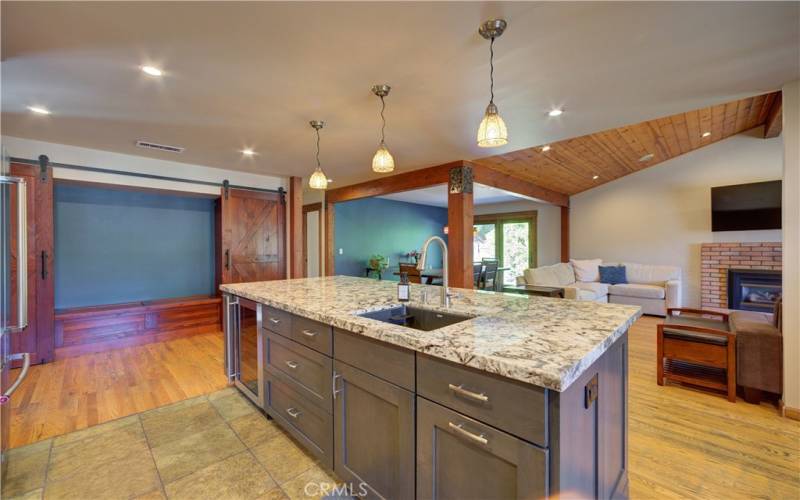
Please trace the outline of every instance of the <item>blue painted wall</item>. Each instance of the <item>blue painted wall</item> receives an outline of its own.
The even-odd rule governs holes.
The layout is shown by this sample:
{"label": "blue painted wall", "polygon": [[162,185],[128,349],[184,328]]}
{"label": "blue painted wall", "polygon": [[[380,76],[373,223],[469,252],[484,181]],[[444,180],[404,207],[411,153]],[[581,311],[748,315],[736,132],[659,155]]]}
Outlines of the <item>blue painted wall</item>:
{"label": "blue painted wall", "polygon": [[118,303],[214,293],[214,200],[209,199],[65,184],[55,184],[55,308],[63,308]]}
{"label": "blue painted wall", "polygon": [[[419,250],[426,239],[433,234],[446,238],[442,229],[447,223],[447,209],[443,208],[376,198],[368,198],[349,202],[337,203],[335,207],[335,244],[334,248],[335,266],[335,274],[364,277],[367,261],[372,254],[380,254],[389,258],[389,267],[383,274],[384,279],[399,280],[393,274],[397,269],[398,263],[407,261],[405,254],[414,249]],[[442,267],[441,251],[437,245],[432,250],[428,267]],[[343,248],[343,254],[339,255],[339,248]]]}

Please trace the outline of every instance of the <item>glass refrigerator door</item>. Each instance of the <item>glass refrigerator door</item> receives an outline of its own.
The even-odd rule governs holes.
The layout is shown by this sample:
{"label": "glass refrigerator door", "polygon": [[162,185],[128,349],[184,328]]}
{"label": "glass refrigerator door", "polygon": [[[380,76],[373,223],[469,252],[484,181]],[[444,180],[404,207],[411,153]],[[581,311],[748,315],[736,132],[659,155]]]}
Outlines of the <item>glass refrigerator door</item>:
{"label": "glass refrigerator door", "polygon": [[262,388],[261,359],[262,339],[259,333],[260,325],[260,309],[258,305],[245,299],[239,298],[239,326],[236,341],[235,360],[236,364],[235,377],[235,384],[255,403],[261,406],[262,402]]}

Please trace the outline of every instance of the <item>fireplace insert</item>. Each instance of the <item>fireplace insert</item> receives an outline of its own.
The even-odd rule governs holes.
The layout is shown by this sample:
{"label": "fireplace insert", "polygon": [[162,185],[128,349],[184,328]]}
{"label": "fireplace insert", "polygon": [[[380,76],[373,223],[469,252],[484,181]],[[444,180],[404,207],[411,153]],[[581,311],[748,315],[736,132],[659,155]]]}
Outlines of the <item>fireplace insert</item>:
{"label": "fireplace insert", "polygon": [[782,280],[781,271],[746,269],[728,269],[728,308],[732,309],[747,310],[763,312],[772,312],[776,301],[782,292]]}

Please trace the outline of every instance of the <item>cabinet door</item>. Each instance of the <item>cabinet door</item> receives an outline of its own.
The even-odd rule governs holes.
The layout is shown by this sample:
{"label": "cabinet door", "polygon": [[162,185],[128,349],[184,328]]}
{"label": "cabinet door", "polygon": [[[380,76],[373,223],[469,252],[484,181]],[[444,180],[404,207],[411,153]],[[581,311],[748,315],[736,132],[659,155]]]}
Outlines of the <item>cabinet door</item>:
{"label": "cabinet door", "polygon": [[372,498],[408,499],[414,497],[414,438],[414,394],[408,391],[336,360],[334,365],[335,401],[334,425],[335,433],[335,472],[358,496]]}
{"label": "cabinet door", "polygon": [[545,497],[548,491],[548,477],[547,473],[548,453],[546,449],[541,448],[422,398],[417,397],[417,445],[418,451],[417,468],[417,499],[530,499]]}

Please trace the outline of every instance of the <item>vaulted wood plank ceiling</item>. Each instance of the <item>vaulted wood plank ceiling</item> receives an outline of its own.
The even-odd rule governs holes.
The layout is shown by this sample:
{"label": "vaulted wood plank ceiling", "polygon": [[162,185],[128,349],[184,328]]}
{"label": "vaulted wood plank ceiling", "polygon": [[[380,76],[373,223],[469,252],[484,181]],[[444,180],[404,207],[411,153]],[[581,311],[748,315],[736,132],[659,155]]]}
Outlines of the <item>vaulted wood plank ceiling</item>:
{"label": "vaulted wood plank ceiling", "polygon": [[549,150],[543,150],[544,145],[478,159],[474,162],[534,183],[542,187],[565,194],[572,195],[651,166],[756,127],[764,125],[780,105],[780,92],[774,92],[590,134],[549,144]]}

